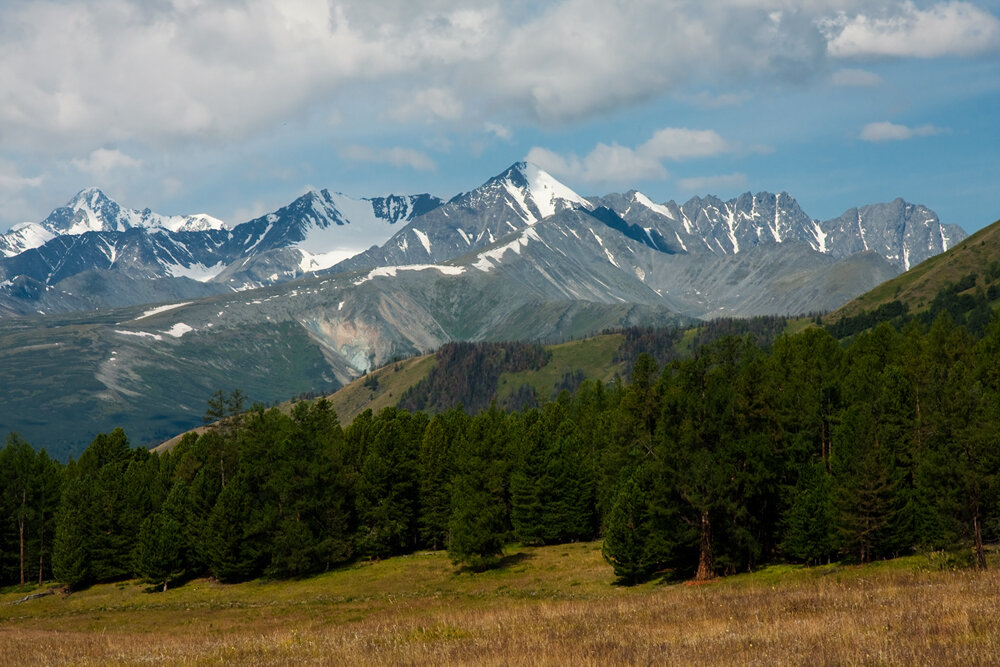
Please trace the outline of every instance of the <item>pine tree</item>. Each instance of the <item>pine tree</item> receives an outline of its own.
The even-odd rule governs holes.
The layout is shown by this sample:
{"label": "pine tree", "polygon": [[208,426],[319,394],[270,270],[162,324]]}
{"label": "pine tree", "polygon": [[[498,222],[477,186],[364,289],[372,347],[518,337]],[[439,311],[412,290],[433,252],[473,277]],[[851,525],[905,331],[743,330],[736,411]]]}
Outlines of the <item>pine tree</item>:
{"label": "pine tree", "polygon": [[96,576],[93,567],[93,550],[96,539],[98,505],[91,480],[73,474],[74,465],[70,464],[69,479],[64,487],[58,515],[57,528],[54,538],[53,551],[53,570],[57,579],[75,590],[95,582]]}
{"label": "pine tree", "polygon": [[660,566],[659,555],[652,552],[649,541],[652,536],[646,495],[633,476],[629,475],[624,480],[615,496],[613,505],[607,519],[602,550],[603,557],[611,565],[620,582],[629,585],[638,583],[649,577]]}
{"label": "pine tree", "polygon": [[420,503],[420,536],[422,543],[435,550],[446,547],[448,536],[448,525],[451,513],[451,492],[452,478],[455,472],[453,460],[455,452],[465,446],[463,442],[469,421],[465,413],[459,408],[431,418],[422,438],[419,457]]}
{"label": "pine tree", "polygon": [[818,564],[824,559],[830,559],[836,551],[835,524],[835,517],[832,494],[833,481],[824,461],[819,461],[804,469],[792,495],[790,506],[784,517],[784,535],[781,546],[783,553],[809,564]]}
{"label": "pine tree", "polygon": [[145,519],[139,532],[137,553],[134,567],[135,571],[145,582],[162,586],[162,591],[166,592],[170,581],[183,576],[182,533],[180,524],[168,514],[157,513]]}
{"label": "pine tree", "polygon": [[486,569],[499,563],[509,529],[509,501],[507,494],[509,471],[506,447],[509,435],[505,417],[493,406],[490,410],[480,413],[473,418],[469,436],[456,452],[455,471],[452,486],[452,509],[449,521],[449,535],[448,552],[454,563],[477,571]]}

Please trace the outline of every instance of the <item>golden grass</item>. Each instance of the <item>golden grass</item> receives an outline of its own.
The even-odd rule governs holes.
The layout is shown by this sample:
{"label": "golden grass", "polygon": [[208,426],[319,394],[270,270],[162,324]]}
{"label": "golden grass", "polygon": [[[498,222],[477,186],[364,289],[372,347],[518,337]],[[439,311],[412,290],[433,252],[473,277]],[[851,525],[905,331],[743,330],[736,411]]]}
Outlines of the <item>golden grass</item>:
{"label": "golden grass", "polygon": [[599,543],[516,549],[502,569],[477,575],[456,573],[443,553],[428,553],[357,565],[298,582],[251,582],[230,587],[202,579],[165,593],[149,593],[137,582],[97,586],[68,596],[54,595],[11,606],[24,592],[0,594],[0,665],[81,664],[474,664],[478,665],[731,664],[986,664],[1000,662],[1000,572],[921,570],[919,557],[894,566],[830,568],[778,567],[700,585],[650,583],[632,588],[611,586],[613,575],[600,556]]}
{"label": "golden grass", "polygon": [[415,357],[392,363],[373,372],[374,377],[378,380],[378,386],[374,390],[364,385],[369,376],[356,379],[333,394],[327,397],[343,426],[349,425],[357,415],[370,408],[376,413],[386,407],[396,405],[404,392],[429,374],[436,364],[436,357],[432,354]]}

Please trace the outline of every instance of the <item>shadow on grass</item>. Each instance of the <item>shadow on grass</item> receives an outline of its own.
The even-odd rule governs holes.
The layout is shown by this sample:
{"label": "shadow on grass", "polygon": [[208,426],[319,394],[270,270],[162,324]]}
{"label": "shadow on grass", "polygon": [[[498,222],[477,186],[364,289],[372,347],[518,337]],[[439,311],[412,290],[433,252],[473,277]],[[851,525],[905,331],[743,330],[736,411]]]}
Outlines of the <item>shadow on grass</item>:
{"label": "shadow on grass", "polygon": [[502,571],[520,564],[535,557],[532,553],[518,552],[493,559],[472,563],[464,564],[457,567],[456,574],[471,574],[495,571]]}

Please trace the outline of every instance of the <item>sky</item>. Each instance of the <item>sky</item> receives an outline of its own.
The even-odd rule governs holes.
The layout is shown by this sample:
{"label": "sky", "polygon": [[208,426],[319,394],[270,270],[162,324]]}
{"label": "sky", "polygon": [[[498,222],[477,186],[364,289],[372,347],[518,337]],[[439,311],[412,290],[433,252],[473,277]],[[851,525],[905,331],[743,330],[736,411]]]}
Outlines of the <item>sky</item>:
{"label": "sky", "polygon": [[310,188],[326,188],[356,197],[427,192],[447,198],[476,187],[514,162],[528,158],[584,196],[639,189],[658,203],[711,194],[727,199],[746,191],[789,192],[812,218],[829,219],[854,206],[902,198],[934,209],[942,220],[972,232],[1000,218],[1000,0],[926,2],[914,0],[514,0],[466,2],[451,0],[4,0],[0,5],[0,232],[22,221],[39,221],[86,186],[98,186],[123,206],[171,214],[208,213],[234,225],[285,205]]}

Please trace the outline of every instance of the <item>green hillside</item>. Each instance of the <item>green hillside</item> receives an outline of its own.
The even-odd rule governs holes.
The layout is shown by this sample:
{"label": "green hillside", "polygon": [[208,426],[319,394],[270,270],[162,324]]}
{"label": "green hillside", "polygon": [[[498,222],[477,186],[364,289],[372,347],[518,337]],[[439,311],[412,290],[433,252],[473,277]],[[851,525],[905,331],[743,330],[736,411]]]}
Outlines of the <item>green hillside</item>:
{"label": "green hillside", "polygon": [[929,259],[853,300],[826,316],[825,321],[831,323],[866,312],[870,312],[896,301],[906,306],[911,313],[918,313],[930,307],[936,295],[948,286],[957,284],[972,273],[976,275],[975,284],[965,290],[971,292],[979,288],[986,290],[993,285],[1000,285],[1000,220],[969,237],[953,248]]}

